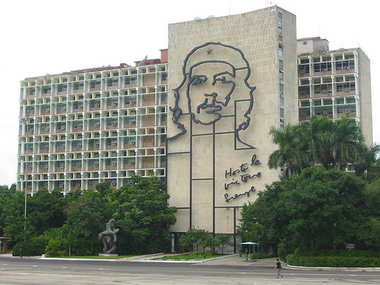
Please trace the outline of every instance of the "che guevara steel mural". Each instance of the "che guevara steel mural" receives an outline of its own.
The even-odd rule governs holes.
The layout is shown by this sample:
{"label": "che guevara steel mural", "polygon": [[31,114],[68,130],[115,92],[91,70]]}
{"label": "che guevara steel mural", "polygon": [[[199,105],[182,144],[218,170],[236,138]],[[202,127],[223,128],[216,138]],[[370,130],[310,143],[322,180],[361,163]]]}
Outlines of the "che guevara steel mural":
{"label": "che guevara steel mural", "polygon": [[[261,172],[255,170],[261,163],[253,151],[257,148],[246,138],[253,138],[243,134],[253,124],[251,118],[254,107],[254,98],[253,94],[256,87],[250,85],[249,81],[251,74],[251,69],[249,63],[241,50],[233,46],[217,42],[208,42],[192,49],[185,57],[182,68],[182,75],[180,83],[173,91],[174,101],[171,107],[169,108],[174,130],[168,138],[168,158],[172,155],[189,155],[190,171],[189,175],[190,215],[190,227],[192,223],[192,204],[193,182],[202,180],[212,181],[213,201],[213,232],[215,232],[215,208],[228,208],[231,206],[216,206],[215,193],[223,192],[223,199],[226,203],[244,196],[248,196],[257,190],[252,186],[253,180],[261,178]],[[194,164],[193,160],[193,148],[200,147],[193,143],[196,136],[207,136],[212,137],[209,144],[201,147],[212,148],[212,160],[203,162],[213,167],[212,174],[208,177],[194,178],[192,168]],[[247,162],[238,162],[232,159],[234,165],[224,166],[220,165],[216,166],[217,158],[220,154],[216,148],[216,136],[228,134],[233,136],[233,148],[229,154],[234,157],[234,151],[247,150]],[[190,146],[188,151],[178,153],[170,151],[170,142],[189,135]],[[194,134],[194,129],[210,130],[199,133]],[[224,189],[219,189],[222,178],[224,182]],[[223,173],[219,170],[224,167]],[[222,123],[222,128],[218,127]]]}
{"label": "che guevara steel mural", "polygon": [[[174,107],[169,107],[172,114],[172,120],[180,131],[175,135],[167,139],[175,139],[187,132],[184,126],[181,122],[183,112],[178,103],[181,96],[186,96],[188,104],[188,112],[190,113],[192,121],[197,124],[209,125],[216,123],[223,117],[222,112],[228,105],[240,102],[246,102],[246,110],[242,116],[238,121],[234,131],[236,140],[243,144],[248,148],[256,148],[242,141],[239,135],[241,131],[246,130],[251,121],[250,115],[252,111],[254,102],[253,94],[255,87],[251,86],[248,82],[251,72],[249,64],[243,53],[238,49],[232,46],[214,42],[209,42],[194,48],[186,57],[182,70],[183,76],[183,80],[174,91],[175,103]],[[243,80],[246,90],[244,92],[246,99],[233,101],[233,96],[236,85],[235,79],[238,71],[246,74]],[[208,86],[208,92],[204,92],[203,96],[199,96],[198,88]],[[226,57],[235,58],[232,62],[226,60]],[[207,55],[213,56],[213,59],[207,59]],[[199,57],[206,59],[199,61]]]}

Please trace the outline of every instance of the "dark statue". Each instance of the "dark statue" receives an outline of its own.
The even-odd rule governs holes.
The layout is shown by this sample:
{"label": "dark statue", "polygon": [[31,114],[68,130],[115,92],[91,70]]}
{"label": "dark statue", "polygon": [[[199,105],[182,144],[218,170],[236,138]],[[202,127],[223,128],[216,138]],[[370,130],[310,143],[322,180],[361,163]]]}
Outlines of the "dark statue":
{"label": "dark statue", "polygon": [[100,233],[99,234],[98,238],[102,241],[103,245],[103,253],[110,254],[115,253],[117,246],[116,248],[117,239],[117,235],[116,235],[119,231],[119,229],[116,229],[116,224],[114,219],[111,219],[106,225],[106,230]]}

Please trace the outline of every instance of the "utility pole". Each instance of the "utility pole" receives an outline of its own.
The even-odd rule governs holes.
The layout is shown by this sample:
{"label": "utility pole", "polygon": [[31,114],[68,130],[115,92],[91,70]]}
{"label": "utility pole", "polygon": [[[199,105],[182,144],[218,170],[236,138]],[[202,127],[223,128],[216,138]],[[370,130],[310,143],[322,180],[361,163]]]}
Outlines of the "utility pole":
{"label": "utility pole", "polygon": [[26,225],[27,209],[27,196],[26,189],[24,189],[24,243],[26,240]]}

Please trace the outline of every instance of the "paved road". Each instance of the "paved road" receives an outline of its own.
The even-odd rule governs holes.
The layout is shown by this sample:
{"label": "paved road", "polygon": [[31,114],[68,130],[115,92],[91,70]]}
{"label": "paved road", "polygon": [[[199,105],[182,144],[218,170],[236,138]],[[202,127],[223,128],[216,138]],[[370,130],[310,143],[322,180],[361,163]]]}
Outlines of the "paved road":
{"label": "paved road", "polygon": [[13,284],[37,285],[48,284],[154,284],[272,284],[380,284],[380,272],[332,271],[323,271],[283,270],[284,279],[276,279],[274,270],[267,266],[258,266],[254,264],[244,265],[232,265],[205,263],[167,263],[120,261],[76,261],[9,258],[0,257],[0,284],[4,285]]}

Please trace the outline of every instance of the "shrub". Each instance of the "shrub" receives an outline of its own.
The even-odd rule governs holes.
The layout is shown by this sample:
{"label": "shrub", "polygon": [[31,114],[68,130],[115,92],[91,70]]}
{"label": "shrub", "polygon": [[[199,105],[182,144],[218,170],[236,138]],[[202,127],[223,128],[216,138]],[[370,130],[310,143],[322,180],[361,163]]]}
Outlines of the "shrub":
{"label": "shrub", "polygon": [[278,248],[278,250],[277,250],[279,258],[282,260],[286,261],[286,256],[292,252],[293,251],[291,251],[286,247],[286,243],[285,240],[283,240],[279,243]]}
{"label": "shrub", "polygon": [[12,250],[12,255],[15,256],[34,256],[41,255],[45,252],[45,248],[47,243],[47,240],[42,236],[38,237],[32,238],[24,242],[20,242],[15,245]]}
{"label": "shrub", "polygon": [[64,256],[68,255],[68,243],[62,240],[50,239],[46,248],[46,255],[49,256],[53,257],[54,256]]}
{"label": "shrub", "polygon": [[189,258],[199,259],[200,258],[209,258],[214,256],[218,254],[216,253],[211,251],[207,252],[194,251],[189,253]]}
{"label": "shrub", "polygon": [[370,257],[372,258],[362,257],[358,257],[336,256],[300,256],[293,254],[291,254],[286,256],[287,263],[290,265],[303,266],[329,267],[380,267],[380,258]]}
{"label": "shrub", "polygon": [[341,250],[331,249],[313,249],[297,248],[294,253],[295,255],[300,256],[329,256],[350,257],[365,257],[369,258],[374,257],[380,258],[380,251],[372,250],[347,250],[339,249]]}

